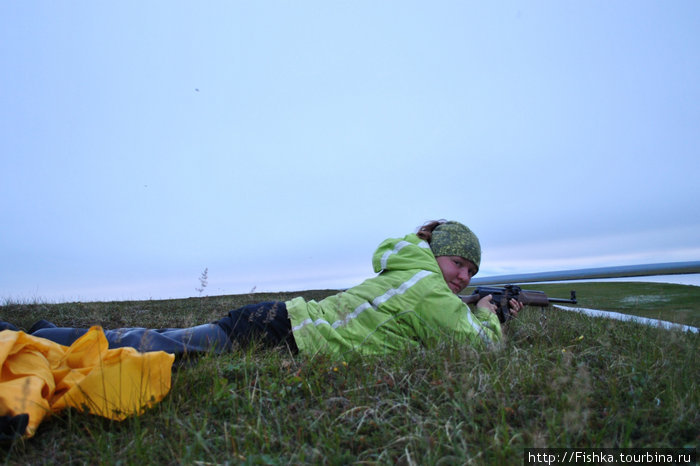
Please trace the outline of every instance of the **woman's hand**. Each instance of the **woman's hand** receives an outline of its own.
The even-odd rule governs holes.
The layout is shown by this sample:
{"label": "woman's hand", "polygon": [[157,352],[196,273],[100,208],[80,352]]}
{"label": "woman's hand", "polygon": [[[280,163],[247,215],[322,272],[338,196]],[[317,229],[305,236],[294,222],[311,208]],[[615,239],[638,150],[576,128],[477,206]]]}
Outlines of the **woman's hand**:
{"label": "woman's hand", "polygon": [[490,294],[486,296],[485,296],[478,301],[476,306],[478,307],[476,308],[483,308],[489,310],[495,314],[496,312],[497,306],[496,304],[492,302],[492,295]]}
{"label": "woman's hand", "polygon": [[509,307],[511,315],[511,319],[516,317],[520,310],[522,310],[524,306],[521,302],[514,298],[509,299]]}

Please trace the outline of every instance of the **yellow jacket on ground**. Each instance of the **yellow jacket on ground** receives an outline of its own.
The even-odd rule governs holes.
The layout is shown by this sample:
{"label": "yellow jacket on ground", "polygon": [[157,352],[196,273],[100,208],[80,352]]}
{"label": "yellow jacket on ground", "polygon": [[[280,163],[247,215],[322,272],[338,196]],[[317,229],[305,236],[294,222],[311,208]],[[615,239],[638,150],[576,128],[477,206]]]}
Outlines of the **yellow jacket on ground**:
{"label": "yellow jacket on ground", "polygon": [[108,343],[100,327],[93,327],[69,347],[21,332],[6,330],[0,332],[0,416],[15,416],[28,413],[30,419],[24,436],[31,437],[45,416],[70,407],[120,421],[130,415],[138,414],[162,400],[169,391],[171,384],[171,372],[174,356],[164,352],[140,353],[132,348],[108,349]]}

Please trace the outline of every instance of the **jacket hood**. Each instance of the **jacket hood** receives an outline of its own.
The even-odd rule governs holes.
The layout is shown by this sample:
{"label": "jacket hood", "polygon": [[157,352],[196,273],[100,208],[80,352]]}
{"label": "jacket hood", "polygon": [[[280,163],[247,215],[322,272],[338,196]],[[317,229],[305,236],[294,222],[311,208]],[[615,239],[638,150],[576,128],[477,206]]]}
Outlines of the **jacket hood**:
{"label": "jacket hood", "polygon": [[378,247],[373,256],[373,268],[376,273],[380,273],[384,271],[399,270],[413,270],[420,269],[438,273],[442,273],[441,272],[434,255],[428,243],[414,234],[410,234],[402,238],[391,238],[384,241]]}

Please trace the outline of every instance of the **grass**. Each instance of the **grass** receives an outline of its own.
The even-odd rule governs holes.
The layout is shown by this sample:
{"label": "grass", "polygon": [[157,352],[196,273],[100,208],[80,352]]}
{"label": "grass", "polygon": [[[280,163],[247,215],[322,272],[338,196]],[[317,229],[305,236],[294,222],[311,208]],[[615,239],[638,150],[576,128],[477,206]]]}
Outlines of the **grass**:
{"label": "grass", "polygon": [[[173,387],[166,399],[142,416],[118,422],[68,410],[43,422],[34,438],[0,446],[0,459],[9,464],[79,463],[254,464],[522,464],[525,447],[697,447],[700,436],[700,382],[698,373],[699,335],[557,311],[528,308],[506,328],[506,342],[500,351],[483,351],[447,344],[439,348],[411,351],[388,358],[352,356],[343,361],[290,355],[274,351],[240,351],[220,356],[207,356],[181,364],[173,374]],[[217,319],[231,308],[254,302],[302,295],[319,299],[333,292],[324,290],[301,293],[239,295],[181,300],[106,303],[10,304],[0,307],[0,317],[26,328],[41,317],[61,325],[148,326],[165,327],[197,324]],[[576,283],[581,306],[627,312],[697,326],[700,313],[699,288],[642,283]],[[567,297],[572,284],[524,287],[545,290],[552,297]],[[676,308],[688,309],[682,313],[670,312]]]}

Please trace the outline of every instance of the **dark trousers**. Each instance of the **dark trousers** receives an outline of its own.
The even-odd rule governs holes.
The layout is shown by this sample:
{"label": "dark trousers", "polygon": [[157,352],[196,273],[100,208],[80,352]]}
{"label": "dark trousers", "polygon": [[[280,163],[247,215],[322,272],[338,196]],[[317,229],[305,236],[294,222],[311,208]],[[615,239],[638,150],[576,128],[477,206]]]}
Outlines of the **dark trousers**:
{"label": "dark trousers", "polygon": [[[103,330],[110,348],[131,347],[143,352],[150,351],[163,351],[179,355],[187,353],[222,352],[230,348],[230,342],[225,332],[215,324],[205,324],[183,329],[170,328],[158,329],[136,328],[123,328],[112,330]],[[56,327],[37,329],[32,335],[50,340],[66,346],[70,345],[89,330],[84,328],[65,328]]]}
{"label": "dark trousers", "polygon": [[[264,302],[257,304],[252,304],[229,312],[228,316],[216,322],[183,329],[167,328],[163,329],[127,328],[103,331],[109,343],[109,348],[132,347],[140,351],[164,351],[178,355],[189,353],[214,352],[219,353],[230,350],[234,346],[245,348],[256,341],[266,347],[286,346],[294,353],[298,352],[291,330],[291,325],[284,302]],[[48,339],[66,346],[70,345],[88,330],[83,328],[62,328],[50,326],[33,330],[32,335]]]}

